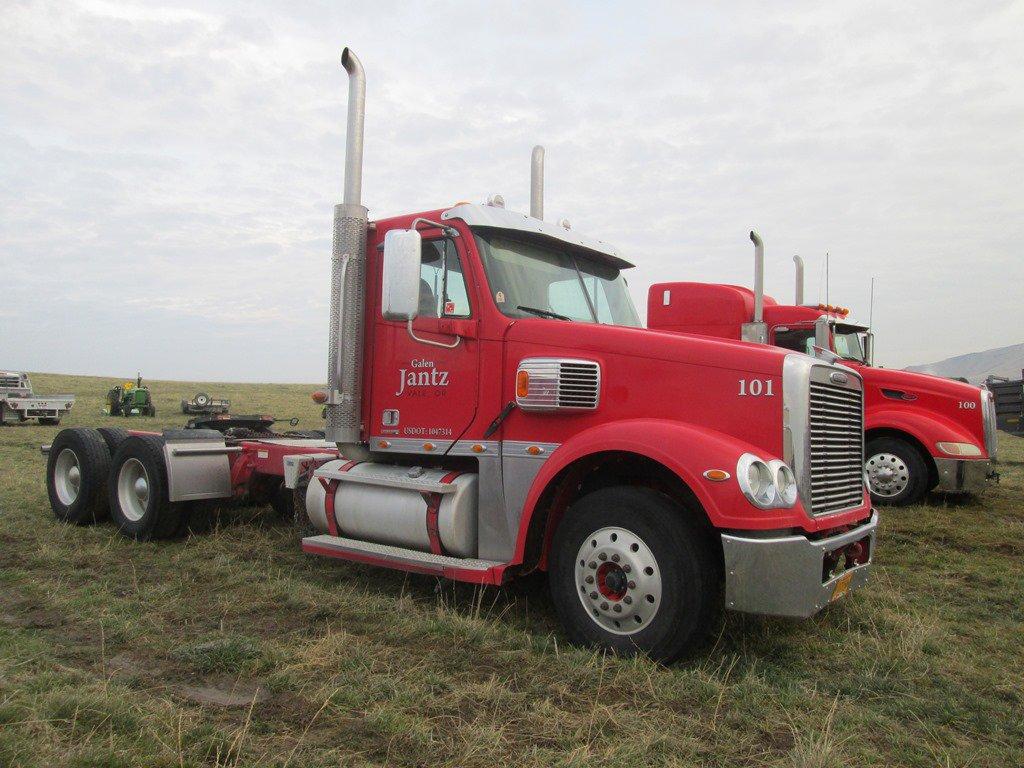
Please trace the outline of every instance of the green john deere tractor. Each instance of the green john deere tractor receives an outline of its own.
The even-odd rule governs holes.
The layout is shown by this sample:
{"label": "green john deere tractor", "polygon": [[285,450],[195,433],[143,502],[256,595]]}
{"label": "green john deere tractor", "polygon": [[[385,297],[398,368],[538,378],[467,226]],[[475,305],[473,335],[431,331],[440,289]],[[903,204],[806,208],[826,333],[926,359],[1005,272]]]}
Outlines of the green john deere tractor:
{"label": "green john deere tractor", "polygon": [[140,373],[135,382],[127,381],[110,389],[106,396],[110,415],[115,416],[125,416],[138,415],[152,417],[156,415],[156,410],[148,387],[142,384]]}

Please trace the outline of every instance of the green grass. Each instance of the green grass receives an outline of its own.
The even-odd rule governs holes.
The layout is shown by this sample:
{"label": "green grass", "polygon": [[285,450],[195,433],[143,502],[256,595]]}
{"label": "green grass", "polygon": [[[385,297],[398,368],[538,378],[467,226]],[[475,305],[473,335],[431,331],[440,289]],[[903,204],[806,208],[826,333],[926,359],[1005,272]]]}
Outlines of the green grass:
{"label": "green grass", "polygon": [[[926,506],[883,512],[874,577],[868,588],[804,623],[729,615],[712,649],[695,661],[666,668],[642,659],[619,659],[567,646],[555,623],[545,589],[534,582],[486,590],[301,555],[291,528],[262,508],[223,509],[211,531],[182,541],[135,544],[119,536],[109,524],[78,528],[57,524],[47,505],[39,445],[51,440],[57,429],[32,426],[0,428],[0,766],[377,765],[418,766],[718,765],[831,766],[841,765],[1012,766],[1024,765],[1024,579],[1020,562],[1024,556],[1024,441],[1001,435],[1003,483],[980,501],[931,500]],[[303,428],[316,428],[318,411],[304,386],[151,382],[160,417],[129,422],[163,426],[183,423],[177,402],[199,390],[233,399],[233,410],[301,417]],[[36,374],[38,392],[74,391],[79,399],[65,425],[127,424],[101,414],[102,398],[113,380]],[[228,707],[202,703],[196,690],[228,690],[247,705]]]}

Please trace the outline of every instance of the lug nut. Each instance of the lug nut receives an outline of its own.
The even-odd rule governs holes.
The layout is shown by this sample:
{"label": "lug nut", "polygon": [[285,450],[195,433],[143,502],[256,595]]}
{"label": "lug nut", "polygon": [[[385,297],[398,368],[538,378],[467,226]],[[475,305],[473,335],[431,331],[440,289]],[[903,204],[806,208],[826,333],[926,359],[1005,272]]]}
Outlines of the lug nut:
{"label": "lug nut", "polygon": [[607,554],[603,552],[601,552],[598,557],[601,561],[603,561],[607,560]]}
{"label": "lug nut", "polygon": [[589,567],[592,569],[596,569],[598,567],[597,566],[596,562],[592,561],[589,563]]}
{"label": "lug nut", "polygon": [[615,561],[617,564],[620,560],[620,556],[617,554],[613,554],[611,558],[614,563]]}
{"label": "lug nut", "polygon": [[621,613],[623,607],[619,604],[617,604],[613,607],[613,611],[617,613]]}
{"label": "lug nut", "polygon": [[593,584],[595,580],[593,576],[592,575],[588,575],[585,579],[586,583],[589,584]]}
{"label": "lug nut", "polygon": [[628,584],[628,588],[631,589],[635,589],[636,585],[635,581],[629,581]]}
{"label": "lug nut", "polygon": [[602,608],[600,609],[607,611],[609,606],[607,602],[602,602],[600,607]]}
{"label": "lug nut", "polygon": [[632,597],[628,595],[627,595],[623,597],[623,602],[627,604],[627,605],[632,603],[633,601]]}
{"label": "lug nut", "polygon": [[594,600],[598,599],[599,594],[595,591],[590,593],[590,598]]}
{"label": "lug nut", "polygon": [[627,573],[627,574],[631,572],[631,567],[628,563],[622,566],[622,568],[623,572]]}

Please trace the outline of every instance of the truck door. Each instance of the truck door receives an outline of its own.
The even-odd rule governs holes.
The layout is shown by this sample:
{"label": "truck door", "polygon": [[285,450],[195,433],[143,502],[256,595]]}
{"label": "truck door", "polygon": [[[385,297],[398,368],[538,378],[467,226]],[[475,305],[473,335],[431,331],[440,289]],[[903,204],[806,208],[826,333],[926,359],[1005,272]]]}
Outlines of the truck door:
{"label": "truck door", "polygon": [[424,451],[424,443],[431,443],[433,452],[444,453],[474,419],[478,401],[479,349],[470,287],[465,277],[466,256],[462,239],[424,233],[421,252],[420,299],[418,316],[412,325],[416,340],[409,334],[405,323],[388,321],[378,316],[375,328],[373,389],[369,430],[371,445],[386,440],[392,450]]}

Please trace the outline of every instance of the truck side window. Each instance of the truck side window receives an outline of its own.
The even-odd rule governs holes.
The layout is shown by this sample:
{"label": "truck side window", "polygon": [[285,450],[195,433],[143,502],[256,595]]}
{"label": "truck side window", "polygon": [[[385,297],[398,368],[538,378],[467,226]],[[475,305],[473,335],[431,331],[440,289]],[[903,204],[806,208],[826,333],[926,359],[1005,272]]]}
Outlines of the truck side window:
{"label": "truck side window", "polygon": [[462,268],[454,242],[448,238],[423,241],[421,252],[420,296],[419,316],[429,318],[454,317],[467,317],[471,315],[469,300]]}
{"label": "truck side window", "polygon": [[813,354],[814,336],[814,331],[806,329],[794,329],[790,330],[777,330],[775,333],[775,345],[784,348],[807,354]]}

